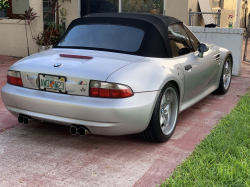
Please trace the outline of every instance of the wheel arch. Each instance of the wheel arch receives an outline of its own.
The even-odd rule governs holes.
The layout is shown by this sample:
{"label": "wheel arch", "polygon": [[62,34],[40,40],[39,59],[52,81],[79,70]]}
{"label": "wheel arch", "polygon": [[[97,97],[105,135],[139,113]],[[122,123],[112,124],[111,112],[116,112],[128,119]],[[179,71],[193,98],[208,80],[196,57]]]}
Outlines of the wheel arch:
{"label": "wheel arch", "polygon": [[220,71],[220,76],[221,76],[223,69],[223,67],[226,61],[227,57],[231,57],[232,61],[231,59],[232,67],[233,69],[233,56],[231,52],[229,50],[225,55],[221,62],[222,62],[222,65]]}
{"label": "wheel arch", "polygon": [[[168,140],[172,135],[176,126],[177,120],[178,120],[180,101],[180,87],[177,81],[173,80],[167,80],[163,86],[162,84],[161,90],[160,88],[159,93],[155,101],[154,106],[152,109],[152,112],[150,116],[150,120],[148,125],[146,129],[138,135],[142,138],[148,141],[155,142],[164,142]],[[154,123],[154,118],[155,120],[158,113],[156,113],[157,108],[157,105],[161,103],[161,97],[164,91],[168,88],[167,85],[167,84],[171,84],[174,85],[177,90],[177,92],[179,103],[177,114],[176,123],[175,121],[175,126],[172,133],[171,133],[169,137],[165,138],[157,138],[155,137],[156,131],[156,129],[152,127],[152,123]],[[152,120],[153,118],[153,121]]]}
{"label": "wheel arch", "polygon": [[232,66],[233,64],[233,55],[231,51],[227,49],[223,48],[220,48],[221,60],[225,60],[229,55],[232,59]]}
{"label": "wheel arch", "polygon": [[234,64],[233,60],[233,56],[231,52],[227,54],[226,59],[228,55],[229,56],[230,56],[232,60],[232,68]]}
{"label": "wheel arch", "polygon": [[165,85],[170,82],[171,83],[173,83],[176,87],[178,92],[179,102],[180,100],[180,87],[178,83],[174,80],[169,80],[171,81],[168,81]]}
{"label": "wheel arch", "polygon": [[[178,94],[179,104],[179,108],[181,104],[182,95],[181,95],[183,91],[181,89],[181,85],[179,85],[179,84],[176,80],[172,79],[171,79],[167,81],[162,85],[162,86],[158,95],[156,99],[155,97],[155,101],[153,106],[155,107],[160,94],[165,86],[169,83],[170,83],[174,84],[177,90]],[[153,111],[152,109],[152,113],[153,115]]]}
{"label": "wheel arch", "polygon": [[180,75],[176,74],[176,75],[167,76],[169,77],[165,79],[165,80],[160,87],[160,90],[162,90],[165,86],[167,84],[170,82],[174,84],[177,89],[178,93],[179,104],[181,103],[183,98],[184,92],[184,73],[183,75],[180,71]]}

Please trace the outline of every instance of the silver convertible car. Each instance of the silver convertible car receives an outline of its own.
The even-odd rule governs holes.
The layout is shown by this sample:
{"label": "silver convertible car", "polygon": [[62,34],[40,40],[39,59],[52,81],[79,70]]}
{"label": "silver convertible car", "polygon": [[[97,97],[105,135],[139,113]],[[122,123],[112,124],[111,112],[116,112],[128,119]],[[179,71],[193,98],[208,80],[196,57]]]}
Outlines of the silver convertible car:
{"label": "silver convertible car", "polygon": [[127,13],[102,13],[89,15],[72,21],[65,34],[52,49],[32,55],[17,62],[9,68],[6,85],[1,89],[2,99],[7,109],[16,117],[20,123],[28,124],[30,119],[55,123],[69,126],[71,134],[85,135],[89,133],[100,135],[115,135],[138,134],[145,140],[155,142],[164,142],[168,140],[175,130],[178,114],[213,92],[224,95],[228,91],[231,80],[233,60],[232,53],[228,50],[212,44],[201,43],[194,35],[181,21],[171,17],[158,15]]}

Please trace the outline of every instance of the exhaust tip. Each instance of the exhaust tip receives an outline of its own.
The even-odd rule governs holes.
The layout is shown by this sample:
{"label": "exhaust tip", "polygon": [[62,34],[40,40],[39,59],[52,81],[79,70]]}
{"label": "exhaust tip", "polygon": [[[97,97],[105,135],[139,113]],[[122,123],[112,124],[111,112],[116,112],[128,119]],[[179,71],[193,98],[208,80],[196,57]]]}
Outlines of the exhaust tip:
{"label": "exhaust tip", "polygon": [[78,129],[74,126],[72,126],[71,125],[70,130],[71,135],[76,135],[78,133]]}
{"label": "exhaust tip", "polygon": [[79,135],[81,136],[85,136],[86,134],[86,130],[82,127],[80,127],[78,131]]}
{"label": "exhaust tip", "polygon": [[79,135],[81,136],[85,136],[91,133],[90,132],[87,128],[88,127],[83,126],[85,127],[80,127],[78,131]]}
{"label": "exhaust tip", "polygon": [[29,118],[28,117],[24,117],[23,119],[23,123],[27,125],[28,125],[29,121]]}
{"label": "exhaust tip", "polygon": [[18,118],[18,122],[21,123],[25,122],[24,121],[23,115],[22,117],[21,114]]}

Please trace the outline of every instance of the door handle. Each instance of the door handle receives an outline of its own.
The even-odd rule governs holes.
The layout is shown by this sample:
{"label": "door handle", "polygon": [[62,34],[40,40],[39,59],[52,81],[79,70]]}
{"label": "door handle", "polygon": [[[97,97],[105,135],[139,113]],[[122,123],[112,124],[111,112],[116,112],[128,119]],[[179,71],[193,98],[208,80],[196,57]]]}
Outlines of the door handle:
{"label": "door handle", "polygon": [[190,65],[186,65],[185,68],[186,71],[190,71],[192,68],[192,66]]}

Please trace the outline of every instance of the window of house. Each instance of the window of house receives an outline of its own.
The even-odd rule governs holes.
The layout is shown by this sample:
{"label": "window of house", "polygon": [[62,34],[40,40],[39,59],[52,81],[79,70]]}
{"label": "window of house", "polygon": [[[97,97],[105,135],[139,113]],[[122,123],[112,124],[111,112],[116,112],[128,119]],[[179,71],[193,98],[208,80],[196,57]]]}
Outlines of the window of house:
{"label": "window of house", "polygon": [[29,0],[8,0],[10,7],[7,11],[7,17],[9,17],[11,19],[22,19],[24,18],[19,15],[24,15],[26,10],[30,9],[29,8]]}
{"label": "window of house", "polygon": [[113,12],[122,12],[141,13],[162,14],[164,14],[164,9],[165,1],[167,0],[81,0],[81,16],[84,16],[90,13],[94,13]]}
{"label": "window of house", "polygon": [[122,0],[122,12],[130,12],[143,13],[160,14],[164,14],[164,0],[129,0]]}
{"label": "window of house", "polygon": [[223,7],[224,0],[213,0],[212,3],[212,7],[214,8],[218,8],[222,9]]}
{"label": "window of house", "polygon": [[54,21],[55,18],[53,17],[55,17],[50,11],[52,7],[51,8],[51,4],[49,0],[43,0],[43,14],[44,22],[45,26],[48,22]]}

